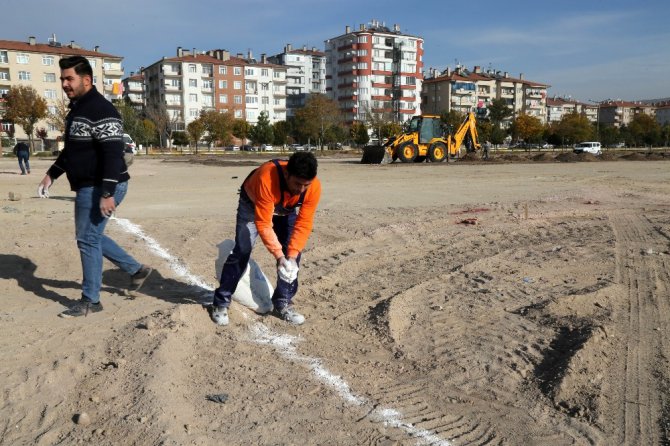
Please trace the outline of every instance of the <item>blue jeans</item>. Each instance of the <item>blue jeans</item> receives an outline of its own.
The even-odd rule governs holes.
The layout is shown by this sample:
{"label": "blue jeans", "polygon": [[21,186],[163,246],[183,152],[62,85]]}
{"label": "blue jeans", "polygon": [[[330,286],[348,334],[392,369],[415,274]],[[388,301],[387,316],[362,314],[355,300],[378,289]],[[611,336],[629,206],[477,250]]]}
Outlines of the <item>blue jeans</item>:
{"label": "blue jeans", "polygon": [[[215,290],[213,304],[219,306],[228,307],[240,279],[248,264],[254,244],[258,237],[258,233],[255,223],[255,212],[254,205],[243,191],[240,197],[237,213],[235,247],[224,263],[221,275],[220,286]],[[273,229],[277,236],[285,256],[297,215],[295,212],[285,216],[273,216]],[[272,298],[274,308],[280,310],[291,304],[292,300],[298,289],[298,278],[290,283],[278,279]],[[301,256],[300,253],[296,260],[299,266]]]}
{"label": "blue jeans", "polygon": [[18,152],[17,153],[18,163],[22,174],[26,174],[26,169],[28,173],[30,173],[29,154],[29,152],[24,151],[20,151]]}
{"label": "blue jeans", "polygon": [[[102,283],[102,273],[103,257],[109,260],[124,271],[132,275],[140,270],[141,265],[112,240],[103,233],[109,219],[102,216],[100,209],[101,188],[91,186],[81,188],[76,192],[75,205],[75,228],[77,244],[80,252],[83,273],[82,288],[82,299],[95,303],[99,302]],[[128,182],[122,182],[117,185],[114,197],[117,206],[121,203],[127,192]]]}

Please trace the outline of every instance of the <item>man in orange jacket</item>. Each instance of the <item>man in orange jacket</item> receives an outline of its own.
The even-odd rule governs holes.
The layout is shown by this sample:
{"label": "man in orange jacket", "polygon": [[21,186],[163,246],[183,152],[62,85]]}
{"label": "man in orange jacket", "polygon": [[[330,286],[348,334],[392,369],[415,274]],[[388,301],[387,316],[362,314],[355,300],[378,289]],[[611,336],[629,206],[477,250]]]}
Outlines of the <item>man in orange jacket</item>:
{"label": "man in orange jacket", "polygon": [[220,285],[215,291],[210,316],[217,325],[228,325],[228,309],[232,296],[247,266],[254,243],[259,235],[268,250],[276,259],[278,278],[276,287],[272,298],[275,315],[296,326],[304,323],[305,317],[293,309],[292,300],[298,289],[298,273],[301,255],[312,229],[314,216],[321,195],[321,185],[317,175],[317,161],[313,154],[308,152],[296,152],[287,160],[272,160],[263,164],[249,175],[242,185],[237,213],[235,247],[224,264],[221,275]]}

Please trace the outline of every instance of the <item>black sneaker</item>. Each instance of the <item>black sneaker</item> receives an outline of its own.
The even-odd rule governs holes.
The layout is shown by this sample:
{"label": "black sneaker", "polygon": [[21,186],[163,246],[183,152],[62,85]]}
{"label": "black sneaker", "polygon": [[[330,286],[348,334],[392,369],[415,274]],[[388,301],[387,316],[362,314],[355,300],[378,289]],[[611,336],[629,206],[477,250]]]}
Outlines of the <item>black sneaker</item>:
{"label": "black sneaker", "polygon": [[294,310],[293,306],[289,305],[289,306],[279,309],[275,308],[273,311],[276,316],[281,319],[293,325],[302,325],[305,321],[305,317],[301,314]]}
{"label": "black sneaker", "polygon": [[94,303],[87,301],[82,300],[71,306],[69,309],[68,309],[60,313],[59,316],[65,318],[71,318],[75,317],[86,316],[90,313],[94,313],[99,312],[103,310],[103,306],[100,302]]}
{"label": "black sneaker", "polygon": [[131,276],[131,283],[130,290],[135,291],[139,290],[145,281],[154,269],[143,265],[136,273]]}

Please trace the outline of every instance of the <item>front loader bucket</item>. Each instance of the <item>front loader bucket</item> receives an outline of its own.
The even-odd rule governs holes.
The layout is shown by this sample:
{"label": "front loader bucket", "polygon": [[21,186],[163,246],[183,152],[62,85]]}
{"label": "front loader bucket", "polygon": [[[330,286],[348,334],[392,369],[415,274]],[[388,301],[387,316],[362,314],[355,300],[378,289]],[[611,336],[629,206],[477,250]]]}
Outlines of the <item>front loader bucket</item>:
{"label": "front loader bucket", "polygon": [[361,163],[366,164],[386,164],[392,162],[392,160],[389,154],[384,146],[376,145],[368,145],[363,148],[363,153]]}

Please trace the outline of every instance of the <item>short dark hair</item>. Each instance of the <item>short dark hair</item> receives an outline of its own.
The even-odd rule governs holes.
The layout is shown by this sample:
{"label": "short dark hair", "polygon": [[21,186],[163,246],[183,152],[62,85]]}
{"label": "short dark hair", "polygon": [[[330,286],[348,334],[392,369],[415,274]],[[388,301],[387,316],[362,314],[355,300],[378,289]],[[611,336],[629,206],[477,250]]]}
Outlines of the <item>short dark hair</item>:
{"label": "short dark hair", "polygon": [[93,71],[91,66],[89,62],[85,57],[81,56],[71,56],[59,60],[59,66],[62,70],[66,69],[73,68],[78,75],[82,76],[87,75],[93,78]]}
{"label": "short dark hair", "polygon": [[309,152],[296,152],[289,158],[287,168],[289,175],[298,177],[303,179],[310,180],[314,179],[317,174],[317,161],[315,156]]}

